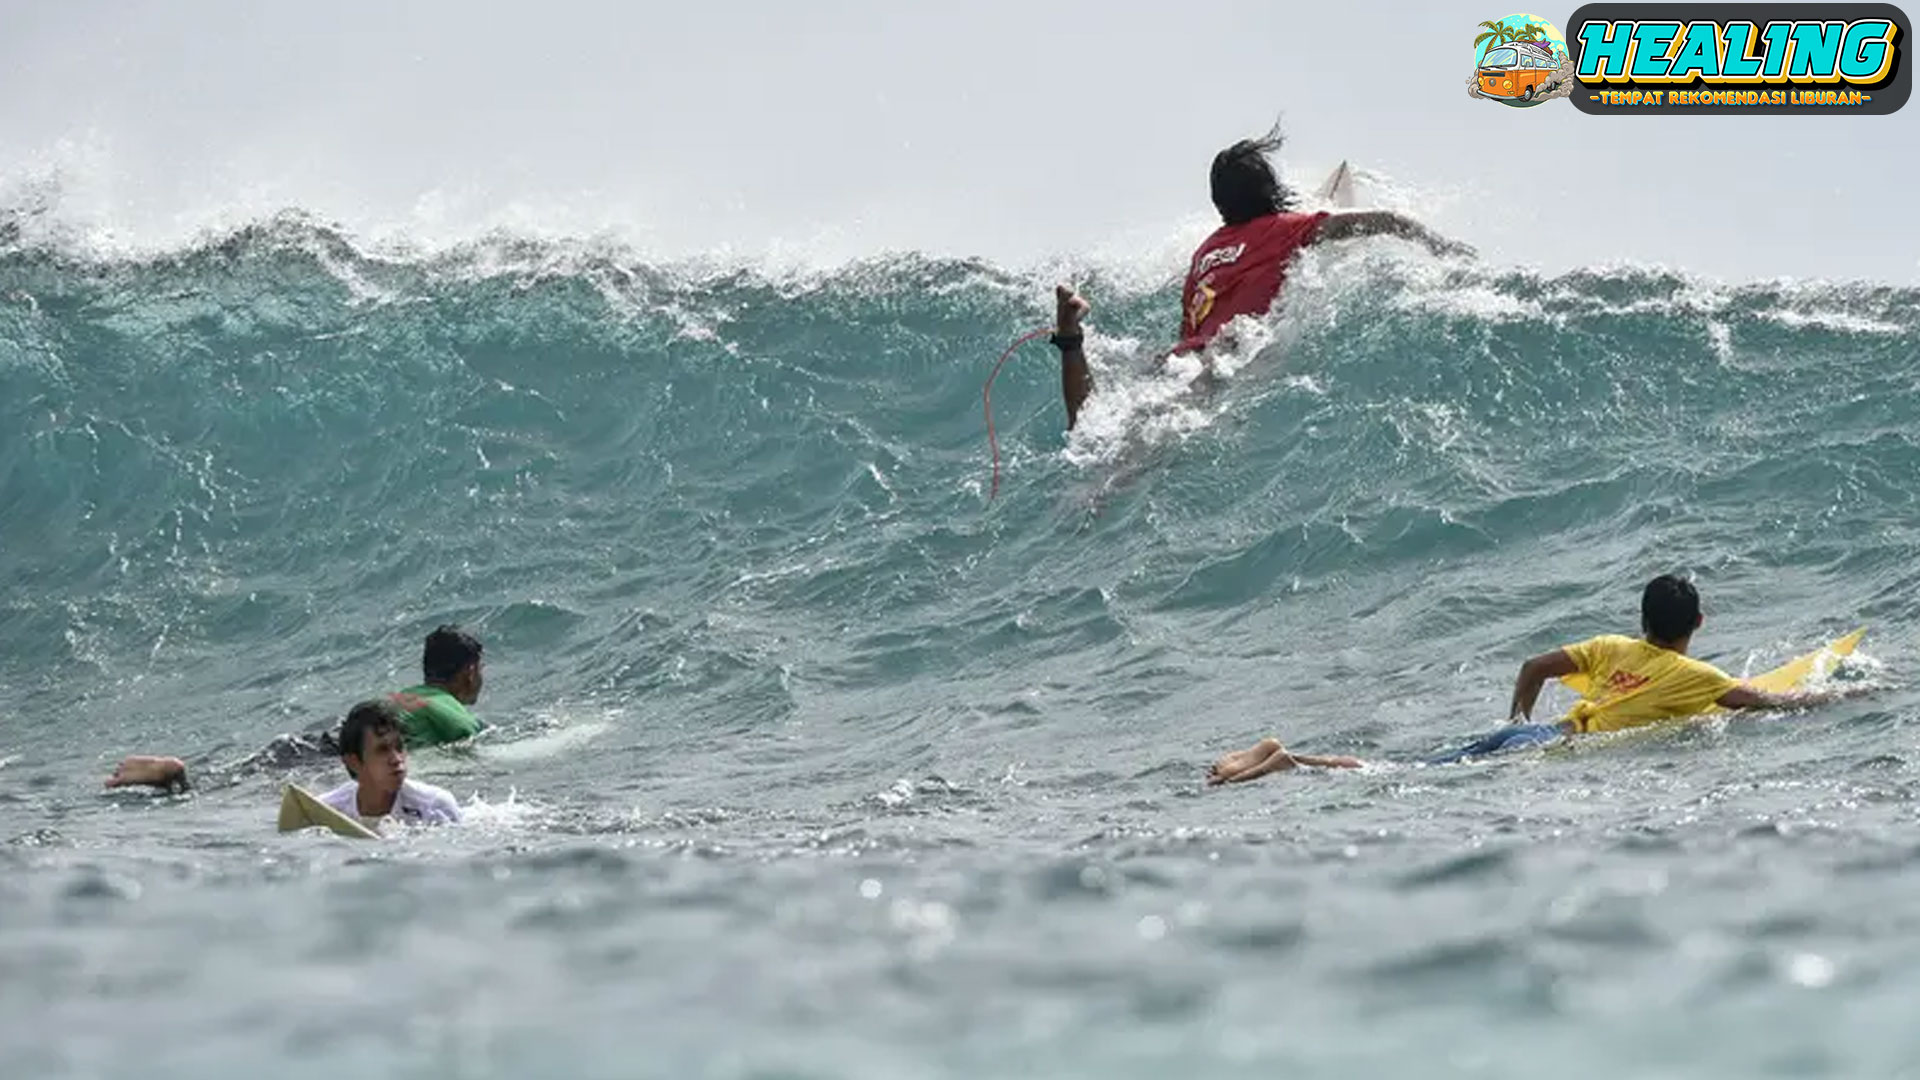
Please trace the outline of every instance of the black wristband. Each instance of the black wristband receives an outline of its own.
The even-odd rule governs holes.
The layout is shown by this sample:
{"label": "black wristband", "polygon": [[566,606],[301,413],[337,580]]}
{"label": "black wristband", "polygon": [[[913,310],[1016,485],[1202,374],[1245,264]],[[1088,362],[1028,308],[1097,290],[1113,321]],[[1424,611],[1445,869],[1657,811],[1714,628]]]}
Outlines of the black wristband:
{"label": "black wristband", "polygon": [[1070,349],[1081,347],[1083,342],[1083,333],[1077,331],[1070,334],[1053,333],[1049,338],[1050,343],[1064,351]]}

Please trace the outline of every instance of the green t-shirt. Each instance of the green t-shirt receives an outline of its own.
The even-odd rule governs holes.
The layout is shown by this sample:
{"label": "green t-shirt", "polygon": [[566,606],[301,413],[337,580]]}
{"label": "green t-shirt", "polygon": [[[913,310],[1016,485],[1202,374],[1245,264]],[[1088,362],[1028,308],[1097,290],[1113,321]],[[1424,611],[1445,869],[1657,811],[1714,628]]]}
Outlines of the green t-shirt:
{"label": "green t-shirt", "polygon": [[432,746],[471,738],[482,730],[483,725],[464,705],[443,689],[426,685],[420,685],[392,694],[392,700],[404,712],[407,742],[410,747]]}

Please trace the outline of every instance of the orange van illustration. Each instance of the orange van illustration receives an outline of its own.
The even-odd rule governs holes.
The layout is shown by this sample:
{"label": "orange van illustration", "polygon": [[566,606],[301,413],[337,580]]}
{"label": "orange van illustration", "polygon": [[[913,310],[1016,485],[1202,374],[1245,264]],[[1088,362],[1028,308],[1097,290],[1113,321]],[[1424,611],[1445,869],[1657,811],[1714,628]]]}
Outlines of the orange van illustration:
{"label": "orange van illustration", "polygon": [[1523,41],[1514,41],[1489,49],[1479,63],[1476,74],[1480,91],[1489,97],[1532,100],[1550,88],[1545,85],[1557,75],[1560,66],[1549,48]]}

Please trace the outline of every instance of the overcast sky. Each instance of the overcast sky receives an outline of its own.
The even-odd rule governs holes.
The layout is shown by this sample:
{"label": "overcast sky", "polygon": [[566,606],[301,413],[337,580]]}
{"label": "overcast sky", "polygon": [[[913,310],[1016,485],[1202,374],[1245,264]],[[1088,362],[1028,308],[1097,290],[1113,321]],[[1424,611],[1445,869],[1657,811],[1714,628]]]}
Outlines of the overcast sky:
{"label": "overcast sky", "polygon": [[[283,206],[300,206],[371,236],[398,230],[444,240],[492,223],[576,234],[616,228],[652,254],[802,252],[830,261],[900,249],[983,256],[1013,265],[1094,250],[1171,266],[1207,223],[1206,170],[1213,151],[1285,114],[1289,172],[1315,178],[1343,157],[1395,178],[1427,218],[1495,259],[1552,270],[1624,260],[1665,264],[1732,281],[1783,275],[1920,283],[1920,103],[1892,116],[1586,116],[1562,101],[1517,111],[1466,95],[1476,23],[1512,12],[1449,2],[1352,2],[1312,7],[1268,0],[1179,3],[864,0],[508,3],[491,0],[309,4],[192,0],[166,4],[0,0],[0,187],[59,169],[66,215],[154,241]],[[1572,9],[1535,11],[1563,26]]]}

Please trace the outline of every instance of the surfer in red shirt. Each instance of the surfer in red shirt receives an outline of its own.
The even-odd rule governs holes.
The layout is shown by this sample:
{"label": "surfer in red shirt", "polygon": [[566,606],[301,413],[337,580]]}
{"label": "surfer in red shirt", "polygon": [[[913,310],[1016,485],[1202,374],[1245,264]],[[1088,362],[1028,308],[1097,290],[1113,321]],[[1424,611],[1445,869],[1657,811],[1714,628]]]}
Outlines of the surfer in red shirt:
{"label": "surfer in red shirt", "polygon": [[[1440,236],[1410,217],[1388,210],[1293,212],[1294,195],[1279,179],[1266,157],[1282,144],[1277,127],[1262,138],[1239,141],[1216,155],[1211,168],[1211,198],[1225,223],[1201,244],[1192,259],[1183,291],[1180,339],[1168,355],[1203,349],[1225,324],[1237,316],[1264,314],[1279,293],[1289,261],[1298,249],[1312,244],[1371,236],[1396,236],[1422,243],[1437,255],[1472,254],[1472,248]],[[1062,386],[1070,430],[1094,385],[1083,348],[1081,323],[1091,306],[1071,285],[1057,287],[1057,320],[1052,340],[1062,355]]]}

